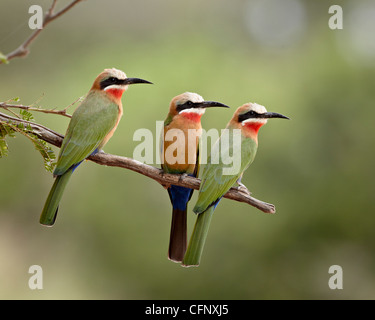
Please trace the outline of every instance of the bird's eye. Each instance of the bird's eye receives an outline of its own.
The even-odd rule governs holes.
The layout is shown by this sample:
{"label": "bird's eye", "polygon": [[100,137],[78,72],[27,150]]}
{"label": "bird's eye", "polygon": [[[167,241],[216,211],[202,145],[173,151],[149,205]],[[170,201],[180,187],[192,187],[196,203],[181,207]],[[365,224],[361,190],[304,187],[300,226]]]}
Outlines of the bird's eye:
{"label": "bird's eye", "polygon": [[118,80],[114,77],[111,77],[109,80],[114,83]]}
{"label": "bird's eye", "polygon": [[192,106],[193,105],[192,101],[187,101],[186,104],[188,106]]}
{"label": "bird's eye", "polygon": [[254,116],[256,115],[256,112],[252,110],[250,110],[249,113],[249,115]]}

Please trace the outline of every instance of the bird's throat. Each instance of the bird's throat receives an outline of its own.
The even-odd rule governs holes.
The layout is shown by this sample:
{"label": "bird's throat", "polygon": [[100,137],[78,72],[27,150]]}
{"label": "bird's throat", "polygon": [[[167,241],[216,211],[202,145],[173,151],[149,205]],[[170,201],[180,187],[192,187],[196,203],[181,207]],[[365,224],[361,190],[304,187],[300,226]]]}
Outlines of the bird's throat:
{"label": "bird's throat", "polygon": [[113,88],[114,89],[109,89],[105,91],[112,97],[116,99],[121,99],[123,94],[125,90],[121,89]]}
{"label": "bird's throat", "polygon": [[245,135],[252,138],[252,139],[257,140],[257,137],[259,129],[265,124],[261,122],[247,122],[249,123],[245,123],[243,127],[244,129]]}
{"label": "bird's throat", "polygon": [[201,121],[202,114],[192,112],[188,113],[190,112],[185,112],[180,114],[185,118],[194,122],[198,122],[197,123]]}

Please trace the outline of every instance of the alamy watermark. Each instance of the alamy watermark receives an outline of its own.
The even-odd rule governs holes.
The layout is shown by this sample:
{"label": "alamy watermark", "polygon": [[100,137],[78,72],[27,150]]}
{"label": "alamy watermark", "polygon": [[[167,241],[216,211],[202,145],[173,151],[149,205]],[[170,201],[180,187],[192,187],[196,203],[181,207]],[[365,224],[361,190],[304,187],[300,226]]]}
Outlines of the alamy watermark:
{"label": "alamy watermark", "polygon": [[36,290],[36,289],[40,290],[43,289],[43,271],[41,266],[37,265],[33,265],[29,267],[28,273],[33,275],[29,278],[28,285],[31,290]]}
{"label": "alamy watermark", "polygon": [[[139,129],[134,132],[133,141],[141,142],[134,148],[133,155],[134,159],[146,164],[158,164],[181,165],[188,164],[194,165],[197,161],[197,152],[196,148],[198,140],[200,145],[199,155],[201,164],[220,164],[223,168],[223,175],[235,175],[240,172],[241,164],[241,151],[242,135],[240,129],[222,129],[220,132],[214,128],[207,131],[203,129],[198,130],[194,129],[183,130],[177,129],[171,129],[164,132],[164,121],[156,121],[156,127],[155,136],[151,130],[144,128]],[[212,146],[210,156],[208,153],[208,145]],[[209,139],[211,143],[208,143]]]}
{"label": "alamy watermark", "polygon": [[333,275],[329,278],[328,285],[331,290],[342,290],[343,288],[343,270],[341,266],[337,265],[333,265],[329,267],[328,273]]}
{"label": "alamy watermark", "polygon": [[[328,10],[328,13],[333,15],[329,18],[328,24],[330,29],[335,30],[339,29],[343,29],[343,10],[341,6],[339,5],[331,5]],[[42,29],[43,27],[43,10],[41,6],[39,5],[31,5],[28,10],[29,14],[33,14],[32,15],[29,19],[29,28],[33,30],[38,29]]]}
{"label": "alamy watermark", "polygon": [[32,15],[29,19],[28,25],[31,30],[40,29],[44,28],[43,27],[43,10],[41,6],[39,5],[31,5],[29,8],[29,14],[33,14]]}
{"label": "alamy watermark", "polygon": [[342,30],[343,28],[343,10],[341,6],[339,5],[333,5],[329,7],[328,13],[333,15],[329,18],[328,24],[330,29],[333,30]]}

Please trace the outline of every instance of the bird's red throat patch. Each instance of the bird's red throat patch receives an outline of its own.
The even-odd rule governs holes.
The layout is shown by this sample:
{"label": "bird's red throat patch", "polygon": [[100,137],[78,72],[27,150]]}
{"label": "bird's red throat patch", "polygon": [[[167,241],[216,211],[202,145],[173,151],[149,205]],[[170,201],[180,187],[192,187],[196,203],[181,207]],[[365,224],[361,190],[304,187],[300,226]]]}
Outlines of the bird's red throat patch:
{"label": "bird's red throat patch", "polygon": [[125,90],[121,89],[113,88],[114,89],[109,89],[105,91],[110,94],[113,97],[117,99],[121,99],[123,94]]}
{"label": "bird's red throat patch", "polygon": [[252,135],[257,135],[259,130],[265,123],[259,122],[248,122],[244,124],[244,128]]}
{"label": "bird's red throat patch", "polygon": [[182,115],[182,116],[194,122],[200,122],[202,115],[203,114],[193,113],[195,112],[188,113],[190,112],[185,112],[180,114]]}

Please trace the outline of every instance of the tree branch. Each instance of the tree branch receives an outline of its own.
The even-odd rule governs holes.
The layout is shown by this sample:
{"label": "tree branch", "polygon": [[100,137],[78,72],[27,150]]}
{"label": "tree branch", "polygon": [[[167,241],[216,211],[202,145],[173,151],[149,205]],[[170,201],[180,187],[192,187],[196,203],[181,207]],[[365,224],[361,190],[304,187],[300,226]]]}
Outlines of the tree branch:
{"label": "tree branch", "polygon": [[29,53],[29,48],[33,41],[38,37],[41,32],[48,24],[67,12],[77,4],[84,0],[75,0],[65,7],[56,13],[54,13],[55,6],[58,0],[53,0],[52,4],[45,16],[43,22],[42,29],[38,29],[33,32],[17,49],[6,55],[6,59],[2,60],[0,58],[0,64],[11,60],[16,57],[26,57]]}
{"label": "tree branch", "polygon": [[[88,159],[98,164],[107,166],[124,168],[134,171],[150,178],[160,183],[163,187],[167,187],[171,185],[175,185],[198,190],[200,186],[200,179],[189,176],[170,174],[165,174],[162,170],[149,165],[144,164],[140,162],[130,158],[100,152],[94,156],[90,156]],[[22,123],[30,125],[33,133],[43,140],[55,146],[60,147],[64,138],[61,134],[57,133],[50,129],[36,123],[27,121],[0,113],[0,121],[7,122],[11,121],[13,123],[17,124]],[[223,196],[226,198],[237,201],[246,203],[266,213],[275,213],[276,211],[274,205],[256,199],[236,188],[232,188]]]}
{"label": "tree branch", "polygon": [[64,136],[48,128],[36,123],[16,118],[0,112],[0,122],[16,124],[16,125],[21,123],[24,124],[28,125],[32,128],[32,132],[30,133],[33,133],[41,139],[55,146],[60,147]]}
{"label": "tree branch", "polygon": [[62,110],[58,110],[50,109],[51,110],[39,108],[28,106],[21,105],[9,104],[5,102],[0,102],[0,108],[7,109],[20,109],[30,111],[32,111],[50,114],[55,114],[60,115],[71,118],[72,117],[71,115],[67,113],[67,110],[70,106]]}

